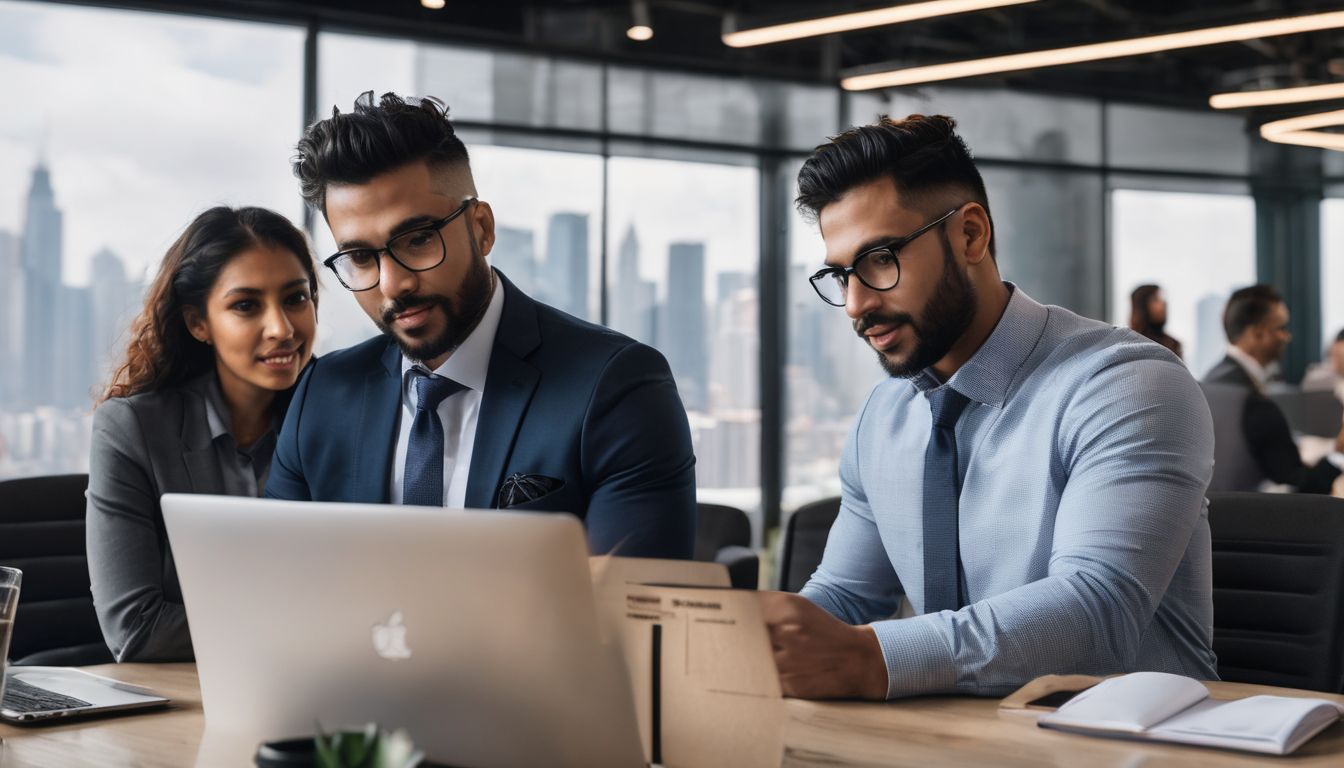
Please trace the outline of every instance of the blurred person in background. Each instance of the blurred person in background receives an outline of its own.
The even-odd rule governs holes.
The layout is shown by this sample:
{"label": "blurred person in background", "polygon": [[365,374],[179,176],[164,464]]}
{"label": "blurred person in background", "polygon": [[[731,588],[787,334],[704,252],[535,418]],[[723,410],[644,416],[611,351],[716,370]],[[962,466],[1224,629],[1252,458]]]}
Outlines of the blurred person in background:
{"label": "blurred person in background", "polygon": [[1182,344],[1176,339],[1165,332],[1165,325],[1167,321],[1167,302],[1159,286],[1151,284],[1137,286],[1131,294],[1131,314],[1129,327],[1143,336],[1167,348],[1177,356],[1183,358]]}
{"label": "blurred person in background", "polygon": [[1242,429],[1249,449],[1264,476],[1275,483],[1295,487],[1299,492],[1329,494],[1336,479],[1344,468],[1344,428],[1336,437],[1332,452],[1312,466],[1304,465],[1284,412],[1265,394],[1271,378],[1270,366],[1281,359],[1292,337],[1288,329],[1290,314],[1282,297],[1273,286],[1260,284],[1239,289],[1231,295],[1223,313],[1224,329],[1229,342],[1226,355],[1204,378],[1205,383],[1233,385],[1250,389],[1242,416]]}
{"label": "blurred person in background", "polygon": [[1302,381],[1302,390],[1333,390],[1337,398],[1344,402],[1344,329],[1341,329],[1331,344],[1325,351],[1322,361],[1309,366]]}
{"label": "blurred person in background", "polygon": [[165,492],[260,496],[266,483],[278,431],[297,380],[311,358],[315,341],[317,283],[314,264],[304,235],[283,216],[265,209],[215,207],[196,217],[168,251],[132,329],[127,355],[94,413],[87,509],[87,549],[94,605],[107,645],[118,662],[181,661],[194,658],[186,615],[159,501]]}

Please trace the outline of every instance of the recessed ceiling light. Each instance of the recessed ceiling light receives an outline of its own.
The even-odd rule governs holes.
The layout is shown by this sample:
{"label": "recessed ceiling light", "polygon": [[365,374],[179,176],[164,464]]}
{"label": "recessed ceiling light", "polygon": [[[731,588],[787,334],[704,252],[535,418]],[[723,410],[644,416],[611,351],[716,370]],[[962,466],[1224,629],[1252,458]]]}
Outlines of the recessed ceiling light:
{"label": "recessed ceiling light", "polygon": [[1272,105],[1276,105],[1344,98],[1344,82],[1320,85],[1242,92],[1232,92],[1213,95],[1209,100],[1210,106],[1216,109],[1231,109]]}
{"label": "recessed ceiling light", "polygon": [[890,7],[743,30],[727,31],[722,34],[722,42],[731,47],[748,47],[874,27],[891,25],[921,19],[957,14],[993,8],[1037,2],[1039,0],[931,0],[927,2],[910,3]]}
{"label": "recessed ceiling light", "polygon": [[420,0],[423,7],[428,9],[437,10],[445,8],[445,0]]}
{"label": "recessed ceiling light", "polygon": [[882,72],[852,75],[841,80],[843,89],[854,91],[907,85],[1118,58],[1262,38],[1339,28],[1344,27],[1344,10],[1310,15],[1252,22],[1107,42],[926,66],[911,67]]}

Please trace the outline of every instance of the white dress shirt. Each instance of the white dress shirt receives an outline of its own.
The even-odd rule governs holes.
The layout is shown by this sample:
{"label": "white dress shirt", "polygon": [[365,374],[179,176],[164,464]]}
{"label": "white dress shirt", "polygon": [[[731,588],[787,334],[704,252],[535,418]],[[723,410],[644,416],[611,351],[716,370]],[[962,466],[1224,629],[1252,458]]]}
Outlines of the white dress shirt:
{"label": "white dress shirt", "polygon": [[[474,330],[434,373],[457,382],[467,388],[443,400],[437,408],[445,436],[443,471],[444,507],[459,508],[464,506],[478,417],[495,337],[501,317],[504,297],[498,280],[494,280],[493,294],[485,313]],[[410,434],[415,413],[417,397],[412,368],[424,366],[402,355],[402,406],[395,455],[389,484],[391,503],[402,504],[404,473]]]}

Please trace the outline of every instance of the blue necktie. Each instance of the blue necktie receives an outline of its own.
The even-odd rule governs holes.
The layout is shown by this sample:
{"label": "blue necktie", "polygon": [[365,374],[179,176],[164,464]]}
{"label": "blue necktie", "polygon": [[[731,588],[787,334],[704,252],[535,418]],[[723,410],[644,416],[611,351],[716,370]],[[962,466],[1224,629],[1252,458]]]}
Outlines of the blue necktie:
{"label": "blue necktie", "polygon": [[416,377],[415,382],[417,397],[415,414],[410,433],[404,468],[402,503],[407,505],[430,506],[443,506],[443,477],[445,442],[443,426],[436,409],[444,399],[467,387],[447,378],[412,369]]}
{"label": "blue necktie", "polygon": [[959,609],[962,605],[960,594],[958,520],[958,503],[961,485],[954,425],[969,402],[968,397],[945,385],[932,391],[928,397],[932,412],[933,424],[925,455],[923,493],[925,613]]}

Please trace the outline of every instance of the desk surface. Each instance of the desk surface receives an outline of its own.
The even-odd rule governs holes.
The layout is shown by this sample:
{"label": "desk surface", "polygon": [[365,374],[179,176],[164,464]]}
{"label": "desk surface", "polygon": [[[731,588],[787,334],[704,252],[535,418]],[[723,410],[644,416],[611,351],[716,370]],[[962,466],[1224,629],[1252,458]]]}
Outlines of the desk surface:
{"label": "desk surface", "polygon": [[[786,701],[784,709],[782,766],[990,765],[1025,766],[1203,766],[1286,765],[1289,760],[1294,768],[1344,765],[1344,722],[1334,724],[1289,758],[1262,757],[1209,749],[1091,738],[1041,729],[1023,715],[998,712],[997,700],[962,697],[928,697],[888,703]],[[90,671],[154,688],[175,701],[167,710],[34,727],[0,726],[0,764],[8,768],[35,766],[145,766],[149,768],[200,765],[250,765],[251,745],[203,742],[204,721],[194,664],[145,665],[131,664],[90,667]],[[1344,696],[1230,683],[1211,683],[1210,688],[1216,698],[1229,699],[1263,693],[1329,698],[1344,703]]]}

